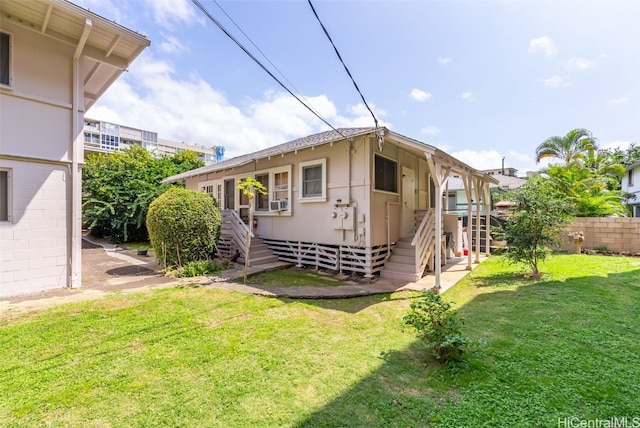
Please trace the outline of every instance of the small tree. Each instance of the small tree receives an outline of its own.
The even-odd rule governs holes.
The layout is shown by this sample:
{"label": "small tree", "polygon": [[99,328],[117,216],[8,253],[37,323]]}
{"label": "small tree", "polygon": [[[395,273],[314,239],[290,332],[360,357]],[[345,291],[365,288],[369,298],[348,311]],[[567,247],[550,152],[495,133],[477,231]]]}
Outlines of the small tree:
{"label": "small tree", "polygon": [[524,264],[530,267],[534,278],[540,278],[539,265],[551,251],[550,247],[559,245],[562,240],[563,227],[571,218],[572,206],[549,185],[548,181],[540,177],[534,177],[524,185],[507,193],[506,199],[515,203],[513,207],[514,213],[507,221],[506,230],[506,237],[509,244],[509,249],[505,256],[510,262]]}
{"label": "small tree", "polygon": [[451,304],[443,300],[441,296],[425,289],[420,298],[411,303],[409,312],[403,318],[404,323],[416,329],[418,338],[424,341],[435,358],[444,362],[461,360],[466,346],[470,343],[470,339],[461,334],[462,321],[458,317],[456,312],[452,309]]}
{"label": "small tree", "polygon": [[246,249],[244,257],[244,262],[243,279],[245,284],[247,281],[247,277],[249,260],[251,237],[251,228],[253,223],[254,209],[254,201],[257,193],[263,195],[267,194],[267,189],[258,181],[250,177],[244,178],[246,179],[241,180],[237,187],[249,200],[249,225],[247,229],[246,240]]}
{"label": "small tree", "polygon": [[152,202],[149,207],[146,222],[150,239],[158,260],[165,268],[175,266],[183,266],[191,262],[209,259],[214,247],[215,238],[221,223],[221,215],[211,196],[201,192],[175,187],[165,192]]}

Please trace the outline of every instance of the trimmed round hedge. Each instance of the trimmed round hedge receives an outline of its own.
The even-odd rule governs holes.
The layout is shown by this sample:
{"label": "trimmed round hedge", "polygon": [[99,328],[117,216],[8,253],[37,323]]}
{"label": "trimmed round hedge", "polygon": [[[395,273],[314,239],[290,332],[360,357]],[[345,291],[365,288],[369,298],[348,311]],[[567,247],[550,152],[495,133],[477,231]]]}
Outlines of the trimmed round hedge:
{"label": "trimmed round hedge", "polygon": [[205,260],[209,259],[214,249],[214,242],[221,223],[221,215],[211,195],[178,187],[173,187],[156,198],[149,206],[146,222],[150,240],[158,260],[165,268],[172,267],[180,267],[194,261]]}

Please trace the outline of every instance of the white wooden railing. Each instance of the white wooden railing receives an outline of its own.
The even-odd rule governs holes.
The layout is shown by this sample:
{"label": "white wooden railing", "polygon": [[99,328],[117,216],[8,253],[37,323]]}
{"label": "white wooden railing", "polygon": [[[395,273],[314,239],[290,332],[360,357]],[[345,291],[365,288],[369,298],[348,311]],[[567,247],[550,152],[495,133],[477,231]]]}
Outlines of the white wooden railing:
{"label": "white wooden railing", "polygon": [[237,212],[233,210],[222,210],[222,220],[221,237],[231,238],[236,245],[239,251],[243,254],[245,254],[247,246],[247,232],[251,233],[252,238],[254,236]]}
{"label": "white wooden railing", "polygon": [[435,249],[435,210],[431,209],[425,212],[425,214],[421,221],[411,242],[411,245],[415,247],[415,263],[416,273],[422,274],[422,273],[427,265],[433,257]]}

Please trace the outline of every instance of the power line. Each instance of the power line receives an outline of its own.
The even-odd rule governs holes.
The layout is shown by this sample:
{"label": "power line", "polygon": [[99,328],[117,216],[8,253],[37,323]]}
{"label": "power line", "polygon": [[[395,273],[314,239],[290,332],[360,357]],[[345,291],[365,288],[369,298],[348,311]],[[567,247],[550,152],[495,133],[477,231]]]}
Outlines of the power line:
{"label": "power line", "polygon": [[301,93],[287,78],[278,68],[267,56],[253,41],[250,36],[246,34],[243,30],[229,14],[225,10],[220,4],[217,0],[212,0],[216,5],[222,12],[234,25],[245,37],[251,44],[266,60],[291,87],[299,94]]}
{"label": "power line", "polygon": [[219,28],[239,47],[260,67],[284,89],[314,115],[333,130],[350,142],[351,138],[345,135],[333,126],[296,95],[285,85],[259,60],[239,41],[214,17],[209,13],[205,6],[201,4],[199,0],[191,0],[193,4],[197,7]]}
{"label": "power line", "polygon": [[327,30],[320,19],[311,1],[312,0],[308,0],[308,3],[312,10],[323,31],[333,47],[335,52],[343,66],[346,72],[353,83],[363,102],[365,106],[371,114],[374,120],[376,131],[377,133],[378,127],[378,121],[374,114],[372,110],[367,103],[363,95],[348,68],[344,62],[339,52]]}

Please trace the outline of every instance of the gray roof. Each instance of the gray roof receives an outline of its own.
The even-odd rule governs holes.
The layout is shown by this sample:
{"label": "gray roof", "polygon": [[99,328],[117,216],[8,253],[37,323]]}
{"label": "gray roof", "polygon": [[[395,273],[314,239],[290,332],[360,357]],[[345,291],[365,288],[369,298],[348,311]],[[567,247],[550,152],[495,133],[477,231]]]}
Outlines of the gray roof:
{"label": "gray roof", "polygon": [[207,166],[199,168],[180,174],[169,177],[163,180],[164,183],[174,182],[178,182],[190,177],[218,171],[244,165],[257,160],[280,154],[344,139],[369,133],[376,129],[373,127],[364,127],[360,128],[340,128],[333,130],[323,132],[300,138],[248,154],[242,155]]}
{"label": "gray roof", "polygon": [[[525,183],[526,179],[510,176],[496,174],[490,176],[498,181],[498,184],[491,183],[489,188],[494,188],[513,189],[519,187]],[[448,181],[448,189],[452,191],[455,190],[460,190],[464,189],[464,184],[461,177],[450,177]]]}

